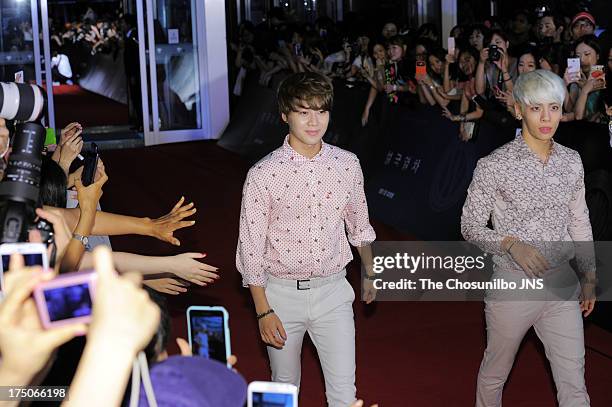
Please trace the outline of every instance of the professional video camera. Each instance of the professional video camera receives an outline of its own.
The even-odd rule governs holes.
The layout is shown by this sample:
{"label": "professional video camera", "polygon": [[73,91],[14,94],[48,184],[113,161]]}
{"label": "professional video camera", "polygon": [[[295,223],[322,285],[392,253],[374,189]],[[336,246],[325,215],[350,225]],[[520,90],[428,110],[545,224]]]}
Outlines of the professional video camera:
{"label": "professional video camera", "polygon": [[42,154],[46,131],[44,127],[39,123],[45,104],[44,92],[36,85],[9,83],[0,82],[0,118],[16,121],[15,130],[12,136],[12,149],[5,172],[4,178],[0,184],[0,243],[9,243],[26,242],[28,238],[28,231],[34,228],[40,230],[43,243],[53,243],[53,230],[51,225],[43,220],[36,221],[35,209],[39,206],[39,192],[41,173]]}

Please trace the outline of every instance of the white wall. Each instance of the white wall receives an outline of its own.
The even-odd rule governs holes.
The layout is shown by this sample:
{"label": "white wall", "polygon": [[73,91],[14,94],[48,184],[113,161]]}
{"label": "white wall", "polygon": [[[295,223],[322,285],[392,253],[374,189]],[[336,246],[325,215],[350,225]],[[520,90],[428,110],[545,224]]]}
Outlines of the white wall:
{"label": "white wall", "polygon": [[[204,35],[205,45],[199,49],[205,49],[205,63],[202,67],[205,76],[204,80],[208,85],[208,98],[204,101],[207,105],[209,110],[209,118],[207,138],[218,139],[229,122],[229,98],[228,79],[225,4],[225,0],[207,0],[201,2],[197,0],[198,8],[203,8],[204,22]],[[204,123],[205,128],[208,123]]]}

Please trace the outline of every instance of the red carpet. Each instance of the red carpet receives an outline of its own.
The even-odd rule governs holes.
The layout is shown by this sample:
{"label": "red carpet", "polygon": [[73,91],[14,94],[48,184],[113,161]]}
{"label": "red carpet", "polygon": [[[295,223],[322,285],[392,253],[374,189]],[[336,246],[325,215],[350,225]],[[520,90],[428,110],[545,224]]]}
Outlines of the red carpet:
{"label": "red carpet", "polygon": [[56,128],[62,128],[73,121],[79,121],[85,127],[108,125],[129,125],[128,109],[127,105],[120,103],[108,98],[86,90],[77,85],[60,85],[53,88],[54,96],[54,105],[56,117]]}
{"label": "red carpet", "polygon": [[[168,211],[182,194],[196,202],[198,210],[194,227],[178,233],[184,251],[200,251],[208,253],[207,262],[222,268],[222,280],[210,288],[192,290],[169,301],[173,318],[173,337],[186,336],[185,311],[188,305],[224,305],[229,311],[233,353],[239,357],[238,370],[249,380],[270,380],[265,349],[260,341],[249,292],[240,286],[240,276],[234,265],[242,184],[249,166],[239,157],[219,148],[213,142],[198,142],[131,150],[104,152],[103,157],[110,179],[105,188],[102,204],[105,210],[126,214],[155,217]],[[369,402],[379,402],[381,407],[473,406],[474,402],[475,380],[485,344],[483,303],[430,303],[386,302],[369,306],[357,301],[354,306],[357,332],[357,387],[359,396]],[[532,331],[520,350],[504,395],[504,406],[554,406],[556,402],[552,380],[542,348]],[[612,407],[610,376],[612,370],[612,334],[587,323],[587,383],[593,407]],[[325,406],[323,378],[313,346],[308,342],[304,349],[300,405],[306,407]],[[147,254],[172,254],[180,252],[172,247],[148,238],[130,236],[113,238],[114,249]],[[401,240],[402,236],[387,227],[375,224],[379,240]],[[350,267],[350,282],[359,291],[358,266],[355,261]],[[171,351],[176,353],[177,349],[172,341]]]}

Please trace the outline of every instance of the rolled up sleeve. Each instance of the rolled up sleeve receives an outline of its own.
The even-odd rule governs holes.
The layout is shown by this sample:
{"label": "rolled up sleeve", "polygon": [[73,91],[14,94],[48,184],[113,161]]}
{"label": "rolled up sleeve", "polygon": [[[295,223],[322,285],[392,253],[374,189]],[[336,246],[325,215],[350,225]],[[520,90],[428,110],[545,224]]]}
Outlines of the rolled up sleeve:
{"label": "rolled up sleeve", "polygon": [[353,179],[349,201],[345,207],[344,218],[349,242],[352,246],[357,247],[365,246],[372,243],[377,238],[374,230],[370,223],[369,218],[368,207],[365,195],[363,174],[358,160],[355,159],[356,167]]}
{"label": "rolled up sleeve", "polygon": [[248,174],[243,189],[240,218],[239,235],[236,257],[236,267],[242,276],[244,288],[250,285],[259,286],[267,286],[267,276],[262,262],[268,228],[270,208],[269,197],[255,173],[252,169]]}

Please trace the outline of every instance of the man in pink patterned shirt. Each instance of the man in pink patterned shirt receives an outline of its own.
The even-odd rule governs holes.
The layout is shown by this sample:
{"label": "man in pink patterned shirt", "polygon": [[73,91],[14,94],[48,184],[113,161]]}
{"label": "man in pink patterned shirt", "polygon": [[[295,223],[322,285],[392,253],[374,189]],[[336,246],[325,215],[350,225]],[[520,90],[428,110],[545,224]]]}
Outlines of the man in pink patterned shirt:
{"label": "man in pink patterned shirt", "polygon": [[[278,92],[279,108],[282,118],[289,126],[289,133],[282,146],[251,167],[244,184],[236,262],[245,287],[249,287],[254,301],[262,340],[267,344],[273,381],[289,383],[299,386],[301,373],[301,349],[304,335],[307,331],[316,347],[325,377],[327,402],[332,407],[345,407],[355,402],[355,331],[352,304],[355,294],[347,280],[345,267],[352,259],[349,243],[356,247],[366,267],[368,276],[372,276],[370,243],[375,240],[375,233],[369,222],[361,168],[355,155],[321,141],[328,126],[333,97],[332,83],[324,76],[311,72],[293,74],[282,82]],[[364,298],[368,303],[374,300],[375,292],[372,281],[366,278],[364,282]]]}

